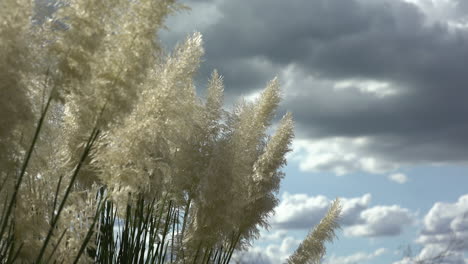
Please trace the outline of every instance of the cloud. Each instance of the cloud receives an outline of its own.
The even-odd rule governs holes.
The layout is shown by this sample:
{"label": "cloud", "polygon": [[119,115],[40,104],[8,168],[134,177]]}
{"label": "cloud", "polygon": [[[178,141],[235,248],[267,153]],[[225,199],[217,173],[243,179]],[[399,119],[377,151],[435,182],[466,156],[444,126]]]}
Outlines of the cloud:
{"label": "cloud", "polygon": [[374,154],[365,150],[366,146],[370,144],[370,139],[365,137],[350,138],[338,137],[315,140],[296,139],[293,143],[293,152],[290,157],[299,162],[299,168],[304,171],[331,171],[338,175],[342,175],[358,171],[364,171],[372,173],[383,173],[397,168],[398,164],[389,162],[382,158],[374,155]]}
{"label": "cloud", "polygon": [[318,223],[326,213],[330,204],[330,200],[324,196],[317,196],[311,197],[305,194],[294,194],[284,193],[281,202],[275,210],[275,214],[271,220],[271,224],[276,227],[284,229],[309,229]]}
{"label": "cloud", "polygon": [[432,259],[437,258],[440,256],[443,256],[443,263],[452,264],[465,264],[465,261],[464,256],[462,252],[447,252],[444,254],[445,250],[446,252],[447,247],[442,246],[438,245],[426,245],[419,254],[417,258],[423,260],[428,260]]}
{"label": "cloud", "polygon": [[[407,209],[396,205],[390,206],[376,206],[370,207],[371,194],[366,194],[356,198],[342,198],[341,201],[343,208],[340,223],[344,230],[345,235],[350,236],[369,237],[392,236],[398,235],[402,232],[404,227],[414,223],[414,215]],[[299,229],[308,230],[315,226],[325,215],[332,201],[324,196],[309,196],[305,194],[293,194],[285,193],[270,222],[274,228],[289,230]]]}
{"label": "cloud", "polygon": [[288,232],[285,230],[277,230],[273,232],[272,232],[262,229],[261,231],[260,238],[258,238],[262,241],[273,241],[282,240],[287,237]]}
{"label": "cloud", "polygon": [[[331,200],[324,196],[309,196],[305,194],[290,194],[286,192],[283,194],[281,202],[275,210],[275,215],[271,218],[271,223],[274,227],[284,229],[309,229],[316,225],[325,215],[331,203]],[[341,198],[342,212],[340,219],[340,223],[343,225],[354,225],[362,222],[360,216],[363,211],[369,207],[371,196],[370,194],[366,194],[361,197],[353,198]]]}
{"label": "cloud", "polygon": [[[287,236],[280,240],[272,243],[264,247],[258,246],[251,247],[247,251],[235,254],[233,257],[234,262],[240,263],[271,264],[278,264],[285,263],[286,259],[295,251],[301,242],[302,241],[290,236]],[[348,256],[337,256],[335,255],[325,256],[324,263],[327,264],[344,264],[365,263],[370,261],[387,253],[388,251],[382,247],[370,253],[362,252],[358,252]]]}
{"label": "cloud", "polygon": [[346,199],[348,198],[341,198],[342,208],[342,212],[340,218],[340,224],[350,226],[354,224],[361,223],[360,218],[361,213],[369,207],[371,199],[371,194],[367,193],[361,197]]}
{"label": "cloud", "polygon": [[400,173],[395,173],[397,174],[392,174],[388,176],[388,179],[399,184],[403,184],[407,182],[408,181],[408,177],[404,174]]}
{"label": "cloud", "polygon": [[468,194],[460,196],[457,201],[452,203],[442,202],[436,202],[424,217],[423,222],[423,228],[415,241],[423,246],[421,251],[413,258],[406,257],[392,264],[405,264],[414,263],[414,260],[429,260],[443,256],[443,263],[452,264],[466,264],[468,262],[463,253],[468,251]]}
{"label": "cloud", "polygon": [[393,262],[393,264],[402,264],[425,263],[433,263],[454,264],[468,264],[468,259],[465,258],[463,252],[447,252],[446,247],[442,247],[439,245],[427,245],[422,249],[420,253],[413,257],[406,256],[400,260]]}
{"label": "cloud", "polygon": [[389,236],[395,236],[401,234],[404,227],[414,223],[414,216],[408,209],[402,208],[396,205],[390,206],[376,206],[365,210],[360,214],[360,218],[364,223],[347,227],[344,229],[345,235],[350,236],[370,237]]}
{"label": "cloud", "polygon": [[359,252],[358,252],[348,256],[339,256],[331,255],[330,257],[326,257],[324,264],[347,264],[364,263],[369,262],[375,258],[380,256],[386,253],[388,251],[384,248],[380,248],[371,253]]}
{"label": "cloud", "polygon": [[345,89],[356,89],[363,93],[373,94],[378,97],[381,98],[388,96],[394,95],[399,92],[391,87],[390,88],[390,84],[386,82],[382,82],[371,80],[364,80],[348,79],[350,80],[339,81],[334,84],[333,88],[338,90]]}
{"label": "cloud", "polygon": [[204,1],[199,0],[195,1],[180,1],[191,9],[189,10],[179,11],[178,15],[169,16],[166,22],[167,30],[160,31],[160,37],[164,40],[164,44],[169,47],[173,46],[178,42],[183,40],[185,36],[194,32],[195,31],[203,31],[219,22],[223,17],[222,11],[219,8],[215,1],[209,0]]}
{"label": "cloud", "polygon": [[[306,141],[310,145],[326,148],[331,145],[336,149],[318,157],[304,154],[301,160],[318,161],[313,165],[301,165],[305,170],[327,170],[342,174],[358,171],[385,173],[399,167],[418,164],[465,164],[468,159],[467,139],[468,124],[463,118],[468,115],[468,107],[465,101],[468,91],[463,88],[468,81],[465,62],[468,58],[467,4],[461,0],[430,1],[426,0],[301,0],[286,4],[280,0],[236,1],[214,0],[198,1],[184,1],[193,7],[192,15],[182,14],[169,20],[176,29],[163,36],[168,41],[183,39],[184,35],[195,30],[202,30],[206,43],[206,54],[199,78],[199,88],[203,87],[212,69],[217,68],[224,77],[228,103],[234,101],[238,96],[253,94],[264,87],[267,81],[279,74],[286,95],[280,111],[291,110],[295,116],[298,139]],[[367,143],[361,145],[354,143],[363,137]]]}
{"label": "cloud", "polygon": [[436,202],[425,216],[423,221],[424,225],[423,229],[416,241],[424,245],[448,245],[453,244],[454,250],[468,250],[468,194],[460,197],[456,203],[450,203]]}
{"label": "cloud", "polygon": [[299,245],[301,241],[294,238],[295,237],[288,236],[281,240],[279,244],[275,243],[272,243],[265,247],[254,246],[248,249],[248,251],[237,253],[233,256],[233,262],[241,263],[264,264],[282,264]]}
{"label": "cloud", "polygon": [[427,16],[433,20],[438,20],[445,21],[452,24],[457,23],[461,23],[466,22],[468,7],[467,1],[461,0],[438,0],[434,1],[424,0],[404,0],[417,5]]}

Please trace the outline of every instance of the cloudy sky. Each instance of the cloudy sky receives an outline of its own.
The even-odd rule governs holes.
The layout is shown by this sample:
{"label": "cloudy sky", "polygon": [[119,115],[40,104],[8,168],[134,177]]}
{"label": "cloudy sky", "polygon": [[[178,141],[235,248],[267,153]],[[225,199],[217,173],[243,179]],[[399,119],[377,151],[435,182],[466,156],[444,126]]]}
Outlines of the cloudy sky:
{"label": "cloudy sky", "polygon": [[171,17],[167,23],[170,30],[161,33],[165,45],[169,48],[195,30],[203,33],[206,52],[203,65],[197,78],[198,87],[202,90],[211,71],[216,68],[224,76],[227,106],[241,97],[254,98],[267,82],[276,76],[280,79],[284,98],[279,115],[290,110],[295,118],[297,136],[285,170],[287,175],[280,191],[281,203],[270,221],[272,226],[242,259],[257,263],[281,263],[321,218],[335,197],[342,197],[344,207],[339,238],[329,249],[325,263],[343,264],[360,263],[410,263],[402,256],[408,252],[405,248],[411,245],[413,255],[427,258],[450,245],[453,253],[445,263],[468,263],[468,243],[461,244],[456,241],[468,241],[468,118],[468,24],[468,0],[183,0],[193,10]]}

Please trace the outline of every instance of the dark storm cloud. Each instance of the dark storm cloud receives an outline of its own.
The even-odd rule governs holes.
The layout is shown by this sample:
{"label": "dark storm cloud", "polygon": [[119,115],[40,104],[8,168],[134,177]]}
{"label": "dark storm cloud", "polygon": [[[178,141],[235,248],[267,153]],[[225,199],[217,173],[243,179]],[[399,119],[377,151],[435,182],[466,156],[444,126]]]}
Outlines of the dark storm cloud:
{"label": "dark storm cloud", "polygon": [[[216,68],[225,76],[226,92],[230,95],[248,94],[261,88],[270,79],[279,74],[286,87],[286,98],[281,108],[293,111],[297,125],[299,138],[320,139],[328,137],[370,137],[373,143],[364,147],[361,152],[397,163],[432,162],[459,162],[468,160],[468,78],[468,72],[465,63],[468,59],[468,29],[451,27],[447,21],[434,19],[414,4],[392,0],[297,0],[286,2],[281,0],[233,1],[192,1],[185,2],[195,7],[191,17],[204,14],[203,8],[211,7],[219,15],[213,17],[213,23],[200,23],[198,27],[189,25],[170,36],[175,37],[199,29],[204,35],[206,52],[205,61],[201,69],[200,80],[206,79],[212,69]],[[338,90],[333,88],[336,81],[351,80],[373,80],[387,84],[390,89],[397,92],[393,95],[382,97],[355,88]],[[467,18],[461,10],[468,10],[466,1],[454,0],[458,7],[447,14],[453,14],[453,21],[459,22]],[[284,69],[293,65],[296,73],[292,75],[282,74]],[[287,77],[295,78],[289,87]],[[202,19],[211,19],[205,15]]]}
{"label": "dark storm cloud", "polygon": [[[218,6],[225,16],[219,22],[205,30],[207,58],[220,63],[231,58],[263,56],[275,63],[282,65],[293,63],[299,64],[311,72],[333,77],[355,77],[394,78],[414,81],[413,73],[421,74],[433,71],[441,75],[448,75],[462,63],[460,55],[466,56],[466,50],[463,45],[466,41],[465,37],[449,35],[447,30],[442,24],[424,28],[424,16],[416,6],[398,1],[361,3],[351,0],[331,0],[293,1],[286,4],[281,0],[267,1],[226,1]],[[451,48],[451,54],[446,54],[447,48]]]}

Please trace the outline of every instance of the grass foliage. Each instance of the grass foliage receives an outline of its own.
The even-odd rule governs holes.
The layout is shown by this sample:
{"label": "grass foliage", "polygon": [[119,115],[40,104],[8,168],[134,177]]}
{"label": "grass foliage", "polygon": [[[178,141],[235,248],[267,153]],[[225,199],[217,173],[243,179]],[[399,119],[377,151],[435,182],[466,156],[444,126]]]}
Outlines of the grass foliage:
{"label": "grass foliage", "polygon": [[[193,80],[204,53],[201,34],[195,33],[169,52],[162,49],[157,34],[169,13],[186,8],[173,0],[118,0],[108,1],[74,0],[54,1],[4,0],[0,3],[0,191],[0,264],[19,263],[229,263],[235,251],[246,250],[258,236],[260,228],[268,228],[268,220],[278,202],[277,194],[284,175],[281,169],[285,164],[293,136],[292,114],[283,115],[272,135],[268,133],[281,98],[278,79],[272,79],[255,102],[239,101],[230,112],[223,108],[223,78],[214,70],[203,97],[197,95]],[[336,200],[326,216],[287,263],[317,263],[324,256],[324,242],[332,240],[341,208]]]}

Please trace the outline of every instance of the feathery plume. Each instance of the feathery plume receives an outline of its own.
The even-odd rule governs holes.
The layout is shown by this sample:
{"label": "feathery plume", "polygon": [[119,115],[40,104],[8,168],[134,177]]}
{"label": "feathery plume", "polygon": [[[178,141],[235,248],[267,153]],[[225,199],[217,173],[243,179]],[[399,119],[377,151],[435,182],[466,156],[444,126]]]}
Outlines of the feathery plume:
{"label": "feathery plume", "polygon": [[339,199],[335,199],[337,200],[333,201],[326,215],[315,228],[311,231],[293,254],[288,258],[287,263],[290,264],[316,264],[320,263],[322,259],[326,252],[325,242],[332,242],[335,237],[335,231],[339,226],[338,221],[341,211],[341,207]]}
{"label": "feathery plume", "polygon": [[143,90],[132,112],[123,120],[123,124],[111,127],[103,139],[94,157],[94,161],[99,171],[99,178],[110,188],[112,196],[122,196],[117,199],[126,199],[128,192],[135,193],[161,190],[161,186],[170,186],[172,171],[172,166],[169,162],[180,146],[174,145],[174,143],[190,136],[192,123],[186,113],[190,113],[194,109],[195,99],[195,92],[192,77],[198,67],[200,59],[203,53],[201,36],[198,32],[191,37],[187,39],[184,44],[177,47],[173,55],[167,58],[165,64],[153,70],[143,85]]}

